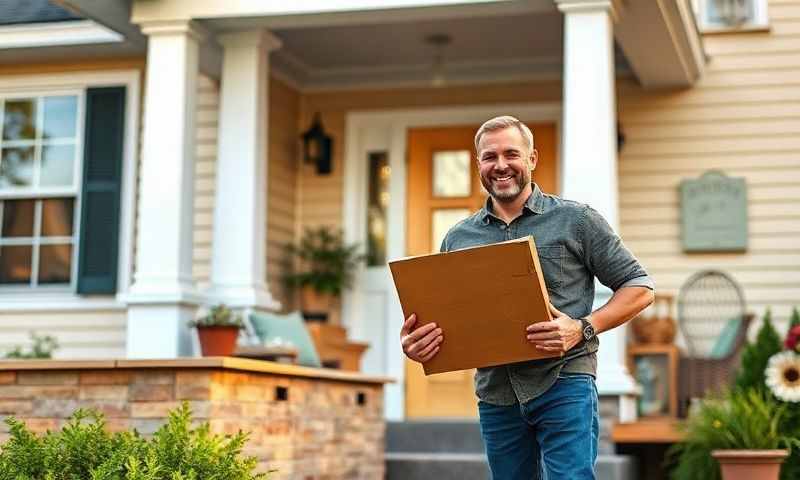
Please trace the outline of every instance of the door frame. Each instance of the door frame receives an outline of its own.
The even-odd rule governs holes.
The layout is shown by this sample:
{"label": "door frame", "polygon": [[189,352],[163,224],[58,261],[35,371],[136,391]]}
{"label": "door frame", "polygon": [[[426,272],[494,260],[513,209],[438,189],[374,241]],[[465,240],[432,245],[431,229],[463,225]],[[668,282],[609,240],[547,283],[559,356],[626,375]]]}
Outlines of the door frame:
{"label": "door frame", "polygon": [[[347,112],[345,120],[345,149],[343,177],[343,231],[346,242],[366,243],[366,225],[367,173],[365,158],[369,151],[387,151],[391,169],[386,251],[388,260],[406,257],[406,175],[408,130],[412,128],[478,125],[496,115],[509,114],[528,122],[551,122],[555,124],[556,136],[556,175],[560,190],[563,185],[560,154],[563,142],[561,126],[562,102],[541,102],[537,103],[480,105],[472,106],[448,106],[432,108]],[[389,312],[382,334],[376,334],[374,329],[365,328],[369,319],[362,318],[357,307],[363,294],[358,287],[367,271],[363,266],[357,270],[353,289],[342,295],[342,321],[354,339],[369,342],[372,353],[382,359],[383,371],[377,372],[395,379],[395,383],[387,385],[384,391],[384,415],[387,420],[403,420],[405,416],[404,394],[405,390],[405,370],[404,356],[397,336],[404,320],[397,293],[392,287],[388,296]]]}

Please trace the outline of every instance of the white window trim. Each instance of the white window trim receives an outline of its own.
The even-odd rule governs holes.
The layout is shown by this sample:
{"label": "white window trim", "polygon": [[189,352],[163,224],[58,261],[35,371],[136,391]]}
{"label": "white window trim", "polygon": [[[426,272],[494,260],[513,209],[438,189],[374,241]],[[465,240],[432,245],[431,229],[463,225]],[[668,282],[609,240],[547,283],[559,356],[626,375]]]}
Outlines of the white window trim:
{"label": "white window trim", "polygon": [[[65,310],[74,311],[96,311],[125,310],[126,304],[119,298],[128,292],[131,283],[133,264],[134,229],[139,125],[141,71],[135,69],[106,71],[91,71],[57,74],[12,75],[0,77],[0,96],[23,96],[45,91],[82,90],[93,87],[126,86],[125,129],[123,143],[123,163],[120,206],[120,226],[117,283],[117,297],[113,298],[104,296],[88,297],[77,295],[73,289],[68,292],[57,292],[47,289],[41,292],[31,288],[19,293],[0,294],[0,311],[27,312],[41,312]],[[80,205],[76,205],[75,215],[80,215]],[[74,248],[80,248],[76,240]]]}
{"label": "white window trim", "polygon": [[58,46],[123,42],[124,36],[102,25],[90,20],[76,20],[74,21],[62,21],[58,22],[14,25],[0,27],[0,49]]}
{"label": "white window trim", "polygon": [[[30,244],[33,248],[31,276],[38,278],[40,246],[51,242],[43,242],[39,230],[41,226],[41,205],[40,200],[57,197],[74,197],[73,216],[73,234],[70,239],[72,250],[70,280],[69,284],[40,285],[30,286],[31,279],[27,286],[19,284],[9,285],[0,285],[0,298],[14,294],[37,294],[41,292],[58,292],[67,293],[74,292],[77,284],[77,270],[78,248],[80,240],[80,211],[82,203],[81,192],[81,177],[83,157],[83,139],[85,130],[85,89],[47,89],[36,91],[6,93],[0,90],[0,99],[4,103],[10,100],[35,98],[37,102],[37,131],[42,132],[44,119],[42,101],[44,97],[61,96],[77,96],[76,114],[77,118],[74,142],[68,142],[75,146],[73,162],[73,184],[68,187],[38,187],[41,174],[41,161],[34,165],[33,180],[36,187],[30,188],[7,189],[0,192],[0,200],[29,199],[36,201],[33,238]],[[34,140],[2,141],[4,146],[12,146],[17,143],[35,145],[40,159],[42,155],[42,142],[39,138]],[[16,243],[13,238],[2,240],[3,246]],[[56,141],[49,140],[47,144],[59,144],[58,138]],[[3,212],[0,206],[0,222]]]}
{"label": "white window trim", "polygon": [[761,31],[769,29],[769,19],[767,7],[767,0],[752,0],[754,5],[754,20],[738,26],[728,26],[710,23],[708,22],[706,3],[710,0],[692,0],[692,4],[697,18],[699,30],[703,33],[707,33],[747,31]]}

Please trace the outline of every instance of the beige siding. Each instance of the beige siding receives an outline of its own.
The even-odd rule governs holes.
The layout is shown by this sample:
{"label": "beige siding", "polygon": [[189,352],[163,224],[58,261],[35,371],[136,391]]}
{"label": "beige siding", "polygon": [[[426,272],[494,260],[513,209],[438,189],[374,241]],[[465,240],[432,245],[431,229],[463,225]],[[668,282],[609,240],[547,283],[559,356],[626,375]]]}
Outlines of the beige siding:
{"label": "beige siding", "polygon": [[[694,88],[685,91],[645,92],[629,80],[618,84],[620,119],[626,139],[619,163],[622,236],[627,244],[639,257],[654,277],[660,291],[676,293],[681,285],[692,273],[705,268],[719,268],[729,272],[743,285],[749,309],[760,314],[769,306],[780,322],[785,321],[793,305],[800,305],[800,136],[800,23],[800,0],[772,0],[769,5],[771,32],[738,34],[708,35],[704,38],[707,53],[711,56],[706,73]],[[748,183],[749,247],[745,254],[683,254],[681,247],[678,185],[682,179],[697,177],[708,169],[721,169],[729,175],[744,177]]]}
{"label": "beige siding", "polygon": [[23,346],[27,349],[30,344],[29,332],[33,331],[40,335],[50,335],[56,337],[60,347],[54,354],[54,358],[118,358],[125,357],[126,315],[124,311],[91,312],[79,311],[61,311],[49,313],[32,313],[28,312],[12,313],[3,313],[0,317],[0,350],[3,354],[18,345]]}
{"label": "beige siding", "polygon": [[270,100],[269,117],[269,160],[267,181],[268,186],[267,239],[266,253],[267,257],[267,274],[268,284],[271,294],[282,304],[285,311],[294,308],[294,300],[284,287],[281,279],[284,256],[284,245],[293,241],[297,212],[296,203],[299,159],[298,155],[299,133],[300,98],[299,93],[279,80],[271,77],[269,95]]}
{"label": "beige siding", "polygon": [[198,95],[196,105],[196,119],[194,217],[193,256],[193,276],[198,288],[201,292],[208,288],[211,270],[211,250],[213,231],[213,219],[217,146],[217,130],[219,110],[219,86],[217,81],[201,74],[198,83]]}

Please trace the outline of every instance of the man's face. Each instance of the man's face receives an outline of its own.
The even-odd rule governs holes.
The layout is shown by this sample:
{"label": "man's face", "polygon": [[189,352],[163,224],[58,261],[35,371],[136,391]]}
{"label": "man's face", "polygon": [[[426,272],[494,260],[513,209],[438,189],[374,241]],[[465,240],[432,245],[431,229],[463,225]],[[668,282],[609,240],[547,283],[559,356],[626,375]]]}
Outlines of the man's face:
{"label": "man's face", "polygon": [[501,130],[485,133],[481,138],[478,145],[478,166],[481,183],[494,199],[501,202],[510,202],[517,198],[520,194],[531,181],[531,171],[535,168],[537,156],[536,151],[530,152],[524,137],[517,128],[512,126]]}

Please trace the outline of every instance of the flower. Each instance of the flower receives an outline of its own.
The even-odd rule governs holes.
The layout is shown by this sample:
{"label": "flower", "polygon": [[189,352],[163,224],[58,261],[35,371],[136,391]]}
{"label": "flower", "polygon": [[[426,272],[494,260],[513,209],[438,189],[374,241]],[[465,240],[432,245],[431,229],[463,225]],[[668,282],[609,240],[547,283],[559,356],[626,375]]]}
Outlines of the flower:
{"label": "flower", "polygon": [[787,337],[784,344],[784,349],[795,351],[800,353],[800,325],[797,325],[788,332]]}
{"label": "flower", "polygon": [[771,356],[765,371],[766,383],[772,392],[778,399],[789,402],[800,402],[800,356],[792,351],[784,351]]}

